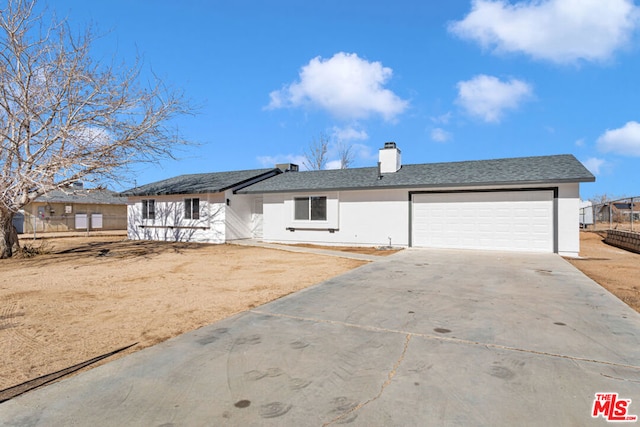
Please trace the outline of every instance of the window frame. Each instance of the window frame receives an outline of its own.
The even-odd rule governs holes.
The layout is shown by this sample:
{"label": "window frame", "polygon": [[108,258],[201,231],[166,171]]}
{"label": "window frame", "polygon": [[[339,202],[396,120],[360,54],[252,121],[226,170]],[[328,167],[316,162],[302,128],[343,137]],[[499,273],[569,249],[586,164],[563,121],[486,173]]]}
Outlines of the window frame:
{"label": "window frame", "polygon": [[155,220],[155,212],[156,214],[155,205],[155,199],[143,199],[141,200],[142,208],[142,219],[145,220]]}
{"label": "window frame", "polygon": [[[293,216],[294,221],[300,221],[317,223],[322,222],[327,222],[328,214],[328,196],[305,196],[303,197],[294,197],[293,200],[294,209]],[[303,213],[298,204],[299,201],[306,201],[306,215],[303,217],[299,216],[299,213]],[[316,210],[321,206],[317,206],[319,201],[322,208],[320,213]]]}
{"label": "window frame", "polygon": [[184,198],[184,218],[190,220],[200,220],[200,198]]}

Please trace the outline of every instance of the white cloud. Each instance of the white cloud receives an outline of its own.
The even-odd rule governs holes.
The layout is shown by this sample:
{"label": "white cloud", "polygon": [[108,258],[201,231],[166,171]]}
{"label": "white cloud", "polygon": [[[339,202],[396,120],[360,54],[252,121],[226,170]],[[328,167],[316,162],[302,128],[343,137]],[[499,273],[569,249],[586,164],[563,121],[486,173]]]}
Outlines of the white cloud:
{"label": "white cloud", "polygon": [[585,141],[584,138],[581,138],[575,141],[575,145],[578,147],[583,147],[585,145]]}
{"label": "white cloud", "polygon": [[[347,139],[341,140],[336,138],[337,143],[330,144],[327,154],[328,159],[325,169],[340,169],[342,164],[339,159],[342,155],[341,151],[348,147],[351,157],[352,163],[350,167],[356,167],[363,164],[369,167],[373,160],[377,160],[377,151],[373,154],[371,147],[364,144],[351,142],[352,141],[358,139],[358,138]],[[361,139],[369,138],[363,130],[362,132],[366,138],[359,138]],[[359,131],[355,134],[362,136]]]}
{"label": "white cloud", "polygon": [[592,173],[595,175],[599,175],[601,171],[601,168],[606,165],[607,162],[603,159],[593,157],[587,159],[582,162],[587,169]]}
{"label": "white cloud", "polygon": [[337,140],[347,142],[347,141],[362,140],[366,140],[370,137],[365,130],[356,128],[351,126],[342,128],[338,127],[333,127],[332,132],[333,137]]}
{"label": "white cloud", "polygon": [[439,124],[448,124],[451,119],[452,115],[451,111],[446,113],[439,116],[431,117],[431,121],[434,123]]}
{"label": "white cloud", "polygon": [[437,142],[443,142],[441,143],[447,142],[452,139],[452,134],[448,132],[441,128],[436,128],[431,131],[431,139]]}
{"label": "white cloud", "polygon": [[493,49],[497,52],[522,52],[535,58],[560,63],[570,63],[578,60],[595,61],[606,60],[618,49],[627,45],[633,32],[640,22],[640,9],[634,5],[632,0],[535,0],[512,3],[504,0],[474,0],[469,14],[462,20],[449,24],[449,31],[462,38],[477,41],[482,47]]}
{"label": "white cloud", "polygon": [[365,163],[369,166],[371,162],[377,161],[378,157],[378,152],[376,149],[375,151],[370,147],[364,144],[358,144],[356,143],[351,145],[352,151],[356,160],[360,160]]}
{"label": "white cloud", "polygon": [[[350,167],[369,166],[374,165],[378,158],[378,151],[373,149],[367,145],[359,143],[347,143],[346,146],[350,147],[350,154],[351,152],[353,162]],[[339,151],[341,147],[337,144],[332,144],[329,148],[327,155],[328,159],[329,159],[325,167],[327,169],[337,169],[341,167],[341,163],[339,159],[340,155]]]}
{"label": "white cloud", "polygon": [[633,121],[629,121],[621,128],[612,130],[608,130],[598,138],[597,145],[600,150],[606,152],[611,152],[623,155],[640,157],[640,123]]}
{"label": "white cloud", "polygon": [[259,156],[257,159],[260,165],[265,168],[269,167],[273,168],[276,164],[283,163],[291,163],[299,165],[302,168],[304,160],[305,160],[304,156],[300,155],[286,154],[271,156]]}
{"label": "white cloud", "polygon": [[84,147],[94,147],[94,148],[112,144],[113,142],[113,137],[109,131],[103,128],[94,126],[85,126],[77,129],[70,139],[73,142]]}
{"label": "white cloud", "polygon": [[478,117],[487,122],[492,122],[496,123],[500,121],[505,111],[516,109],[524,101],[532,96],[533,90],[529,84],[520,80],[514,79],[504,82],[493,76],[479,75],[470,80],[457,83],[459,93],[456,102],[460,105],[472,116]]}
{"label": "white cloud", "polygon": [[341,160],[337,159],[339,160],[336,160],[328,161],[325,166],[325,169],[340,169],[342,164]]}
{"label": "white cloud", "polygon": [[270,96],[271,100],[266,109],[298,107],[316,107],[325,110],[337,118],[345,120],[364,119],[377,114],[387,121],[392,121],[408,107],[408,102],[400,98],[384,86],[392,76],[393,71],[379,62],[369,62],[353,54],[339,52],[329,59],[315,58],[302,68],[299,74],[299,81],[287,85],[280,90],[271,92]]}

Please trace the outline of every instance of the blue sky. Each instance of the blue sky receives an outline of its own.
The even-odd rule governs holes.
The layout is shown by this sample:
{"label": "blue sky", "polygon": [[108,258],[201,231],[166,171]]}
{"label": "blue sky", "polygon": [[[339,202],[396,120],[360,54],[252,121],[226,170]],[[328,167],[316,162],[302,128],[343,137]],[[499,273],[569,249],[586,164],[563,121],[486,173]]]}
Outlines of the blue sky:
{"label": "blue sky", "polygon": [[323,133],[333,138],[330,160],[337,160],[337,143],[351,144],[356,155],[353,167],[376,165],[378,149],[387,141],[395,141],[402,151],[403,163],[424,163],[572,153],[598,177],[596,182],[581,185],[581,196],[586,199],[595,195],[640,196],[640,44],[640,7],[630,0],[444,1],[338,1],[306,2],[290,0],[253,1],[157,0],[50,0],[48,9],[67,18],[75,29],[92,24],[103,36],[94,44],[94,59],[132,62],[138,52],[144,59],[142,78],[153,72],[201,107],[197,115],[178,120],[183,134],[198,144],[175,152],[179,159],[137,167],[137,185],[181,174],[270,167],[277,162],[298,162],[311,141]]}

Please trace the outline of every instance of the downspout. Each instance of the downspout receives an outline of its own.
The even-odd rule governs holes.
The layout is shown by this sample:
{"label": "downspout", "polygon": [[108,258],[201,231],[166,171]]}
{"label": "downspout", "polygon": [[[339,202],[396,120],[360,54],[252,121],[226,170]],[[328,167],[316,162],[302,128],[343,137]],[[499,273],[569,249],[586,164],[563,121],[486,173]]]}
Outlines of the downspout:
{"label": "downspout", "polygon": [[412,198],[413,194],[410,190],[408,193],[408,237],[407,241],[408,247],[412,247],[413,242],[412,241],[412,220],[413,222],[412,215],[412,209],[413,205]]}

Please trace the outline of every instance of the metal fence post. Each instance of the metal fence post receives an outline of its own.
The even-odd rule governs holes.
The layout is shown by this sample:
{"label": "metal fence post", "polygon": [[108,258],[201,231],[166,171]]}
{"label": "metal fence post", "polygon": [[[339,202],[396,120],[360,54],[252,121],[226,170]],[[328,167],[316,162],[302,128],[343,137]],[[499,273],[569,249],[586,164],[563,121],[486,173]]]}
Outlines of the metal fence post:
{"label": "metal fence post", "polygon": [[633,233],[634,217],[634,199],[632,196],[631,201],[631,230]]}
{"label": "metal fence post", "polygon": [[609,206],[608,204],[609,210],[609,230],[613,229],[612,228],[612,202],[609,202]]}

